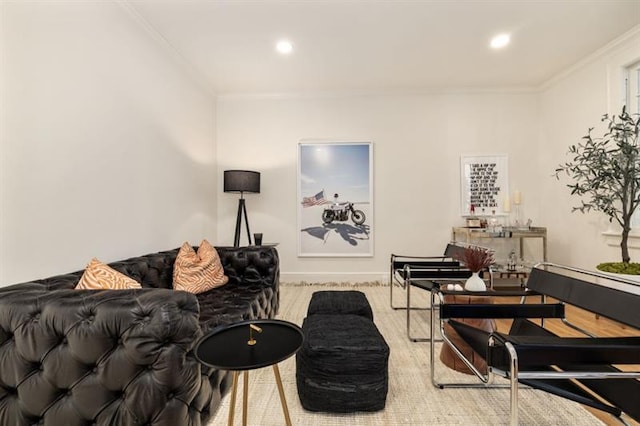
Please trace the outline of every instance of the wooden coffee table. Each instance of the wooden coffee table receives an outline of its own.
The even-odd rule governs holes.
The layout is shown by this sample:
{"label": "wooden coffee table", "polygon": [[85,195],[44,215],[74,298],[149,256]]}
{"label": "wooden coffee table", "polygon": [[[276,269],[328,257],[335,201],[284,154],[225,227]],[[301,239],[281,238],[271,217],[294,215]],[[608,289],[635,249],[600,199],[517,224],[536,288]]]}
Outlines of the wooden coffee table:
{"label": "wooden coffee table", "polygon": [[[449,324],[445,324],[444,326],[452,341],[472,364],[482,373],[486,375],[487,369],[487,364],[483,357],[478,354],[461,338]],[[443,364],[456,371],[467,374],[474,374],[471,370],[453,351],[448,344],[443,344],[440,353],[440,359]],[[461,304],[489,304],[494,302],[491,296],[457,295],[446,294],[444,297],[446,303]],[[474,327],[488,332],[492,332],[496,330],[495,320],[491,319],[477,318],[479,319],[462,319],[459,321]]]}

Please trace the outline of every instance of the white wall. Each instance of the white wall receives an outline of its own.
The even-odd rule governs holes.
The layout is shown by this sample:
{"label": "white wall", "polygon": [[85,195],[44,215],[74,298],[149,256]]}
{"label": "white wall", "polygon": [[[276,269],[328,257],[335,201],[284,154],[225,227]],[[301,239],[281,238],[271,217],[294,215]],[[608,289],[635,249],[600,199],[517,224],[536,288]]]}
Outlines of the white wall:
{"label": "white wall", "polygon": [[[262,193],[246,197],[252,232],[263,231],[266,242],[279,242],[283,279],[312,281],[381,279],[386,273],[390,253],[438,254],[450,237],[450,227],[459,223],[459,157],[463,154],[508,154],[511,187],[523,191],[525,216],[549,230],[549,259],[587,268],[604,257],[617,258],[617,248],[607,245],[601,233],[608,226],[600,216],[571,214],[568,191],[550,176],[571,143],[575,143],[615,100],[612,84],[615,67],[640,53],[640,39],[637,32],[538,92],[505,92],[290,96],[224,96],[216,102],[180,68],[126,8],[114,2],[5,2],[0,3],[0,286],[82,268],[92,255],[108,261],[174,247],[187,240],[197,243],[204,236],[216,244],[232,244],[238,196],[222,193],[222,171],[233,167],[262,171]],[[297,143],[306,138],[374,142],[375,253],[373,258],[297,258],[296,190]]]}
{"label": "white wall", "polygon": [[1,110],[0,123],[0,286],[80,269],[94,256],[106,262],[179,246],[185,239],[197,244],[203,236],[216,243],[215,104],[213,98],[194,83],[124,7],[113,2],[1,2],[2,52],[0,75]]}
{"label": "white wall", "polygon": [[[603,135],[598,129],[602,115],[608,112],[619,113],[621,96],[620,68],[640,58],[640,26],[591,57],[579,66],[549,84],[540,94],[539,167],[546,175],[551,175],[557,165],[569,159],[566,154],[570,145],[578,143],[591,127],[595,127],[594,135]],[[559,181],[546,178],[540,181],[539,190],[541,194],[541,219],[548,224],[550,257],[557,262],[590,269],[600,262],[621,260],[618,238],[608,238],[601,234],[610,228],[609,222],[602,213],[571,213],[571,207],[579,205],[579,198],[570,196],[570,190],[565,185],[570,182],[566,179]],[[640,250],[631,249],[631,261],[640,261]],[[638,246],[637,240],[631,243]]]}
{"label": "white wall", "polygon": [[[232,244],[238,196],[222,193],[222,170],[232,168],[245,168],[262,172],[262,194],[246,196],[251,232],[263,232],[265,241],[278,242],[283,281],[380,280],[387,275],[390,253],[439,255],[449,240],[452,226],[462,224],[460,213],[460,154],[503,154],[509,155],[510,185],[524,194],[524,213],[538,225],[547,225],[540,222],[538,181],[549,178],[549,172],[538,168],[533,160],[537,155],[538,123],[537,93],[450,93],[297,97],[223,96],[218,98],[217,117],[218,199],[218,233],[221,243]],[[297,258],[297,149],[299,141],[307,138],[353,141],[372,141],[374,145],[375,252],[373,258]],[[247,240],[243,228],[242,243]]]}
{"label": "white wall", "polygon": [[[509,156],[510,188],[522,190],[524,217],[532,219],[535,225],[548,227],[548,260],[592,269],[598,262],[619,259],[618,239],[601,235],[610,225],[601,214],[571,213],[571,207],[579,203],[569,195],[565,181],[558,182],[553,176],[556,166],[564,161],[569,145],[578,142],[590,127],[598,125],[602,114],[619,106],[619,68],[640,58],[640,26],[631,31],[536,91],[525,93],[446,93],[441,94],[280,97],[223,96],[218,99],[218,124],[217,129],[219,172],[218,231],[222,242],[232,242],[237,197],[222,193],[220,175],[225,168],[247,168],[263,172],[263,194],[249,197],[248,204],[252,231],[263,231],[266,240],[279,242],[283,280],[332,281],[384,279],[390,253],[414,254],[439,253],[450,238],[450,226],[462,223],[459,213],[459,155],[504,153]],[[297,258],[296,190],[297,143],[306,138],[374,141],[375,254],[373,258]],[[528,242],[525,247],[527,254],[538,257],[538,242]],[[640,250],[632,249],[632,260],[640,260]],[[640,248],[640,238],[631,243]]]}

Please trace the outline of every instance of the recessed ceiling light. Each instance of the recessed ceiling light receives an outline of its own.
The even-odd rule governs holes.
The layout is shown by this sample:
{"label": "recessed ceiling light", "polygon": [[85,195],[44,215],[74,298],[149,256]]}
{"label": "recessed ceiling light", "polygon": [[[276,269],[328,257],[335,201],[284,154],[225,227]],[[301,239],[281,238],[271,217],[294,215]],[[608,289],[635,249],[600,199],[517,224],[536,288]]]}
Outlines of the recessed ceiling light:
{"label": "recessed ceiling light", "polygon": [[499,49],[504,47],[508,45],[510,41],[510,35],[508,34],[499,34],[491,39],[490,46],[495,49]]}
{"label": "recessed ceiling light", "polygon": [[283,40],[285,39],[278,41],[276,45],[276,50],[281,54],[286,55],[292,53],[293,49],[293,45],[292,44],[289,40]]}

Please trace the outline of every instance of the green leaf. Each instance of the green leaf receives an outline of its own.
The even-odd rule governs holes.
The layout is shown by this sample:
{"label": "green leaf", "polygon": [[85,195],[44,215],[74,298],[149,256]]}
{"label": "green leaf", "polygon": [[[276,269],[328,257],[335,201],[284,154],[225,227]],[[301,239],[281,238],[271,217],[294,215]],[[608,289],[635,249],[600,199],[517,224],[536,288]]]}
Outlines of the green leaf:
{"label": "green leaf", "polygon": [[[564,172],[572,183],[566,185],[570,190],[571,195],[579,197],[579,206],[572,207],[572,212],[579,211],[583,213],[593,210],[602,212],[611,221],[616,220],[625,229],[630,229],[630,221],[636,208],[640,205],[640,147],[638,143],[638,130],[640,126],[640,115],[634,114],[637,118],[632,118],[623,107],[622,112],[618,115],[604,114],[601,119],[606,125],[607,130],[600,137],[592,135],[594,128],[590,127],[579,143],[570,145],[568,150],[571,160],[556,167],[555,172],[556,180],[559,180],[559,174]],[[623,232],[623,240],[628,237]]]}

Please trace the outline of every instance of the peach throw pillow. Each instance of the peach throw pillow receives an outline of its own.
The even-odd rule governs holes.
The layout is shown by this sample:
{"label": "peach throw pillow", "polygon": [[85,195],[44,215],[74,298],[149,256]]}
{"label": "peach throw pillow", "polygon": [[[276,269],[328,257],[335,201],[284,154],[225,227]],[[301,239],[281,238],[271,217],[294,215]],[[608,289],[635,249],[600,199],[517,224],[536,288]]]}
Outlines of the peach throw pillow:
{"label": "peach throw pillow", "polygon": [[173,286],[174,290],[181,290],[197,294],[208,291],[214,288],[222,286],[228,282],[228,277],[224,275],[224,271],[220,259],[216,250],[207,240],[203,240],[200,245],[196,253],[187,241],[184,243],[179,251],[174,264],[173,279]]}
{"label": "peach throw pillow", "polygon": [[136,281],[132,279],[94,258],[93,258],[86,268],[80,280],[74,289],[87,289],[91,290],[110,289],[126,289],[141,288],[141,285]]}

